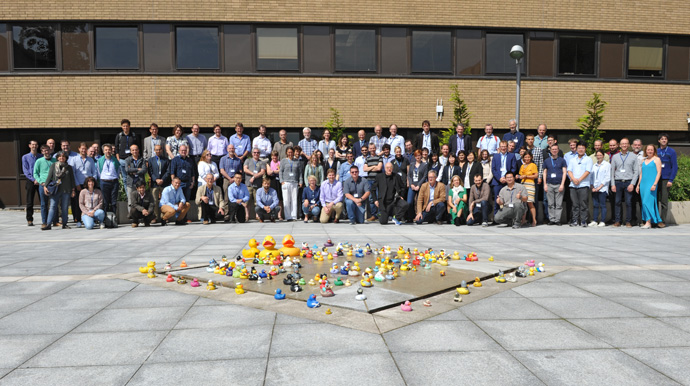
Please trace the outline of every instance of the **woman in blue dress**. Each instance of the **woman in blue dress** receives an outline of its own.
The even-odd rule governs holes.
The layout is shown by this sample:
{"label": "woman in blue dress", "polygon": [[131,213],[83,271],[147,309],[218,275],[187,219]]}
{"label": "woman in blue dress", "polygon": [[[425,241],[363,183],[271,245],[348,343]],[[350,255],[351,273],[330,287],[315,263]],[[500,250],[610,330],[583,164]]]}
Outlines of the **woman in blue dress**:
{"label": "woman in blue dress", "polygon": [[654,223],[662,229],[665,225],[660,217],[657,202],[657,188],[661,173],[661,162],[657,155],[655,145],[646,145],[645,152],[646,157],[641,164],[640,177],[636,190],[641,196],[642,209],[641,207],[642,219],[646,222],[642,229],[650,229]]}

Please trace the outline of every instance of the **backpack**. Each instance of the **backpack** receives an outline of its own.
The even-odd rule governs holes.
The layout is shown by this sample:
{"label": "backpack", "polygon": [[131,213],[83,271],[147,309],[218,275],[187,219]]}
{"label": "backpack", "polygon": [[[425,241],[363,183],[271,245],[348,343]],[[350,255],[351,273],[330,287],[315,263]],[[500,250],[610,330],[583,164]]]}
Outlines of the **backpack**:
{"label": "backpack", "polygon": [[113,212],[106,212],[106,214],[104,218],[104,225],[108,228],[117,228],[118,226],[118,222],[116,214]]}

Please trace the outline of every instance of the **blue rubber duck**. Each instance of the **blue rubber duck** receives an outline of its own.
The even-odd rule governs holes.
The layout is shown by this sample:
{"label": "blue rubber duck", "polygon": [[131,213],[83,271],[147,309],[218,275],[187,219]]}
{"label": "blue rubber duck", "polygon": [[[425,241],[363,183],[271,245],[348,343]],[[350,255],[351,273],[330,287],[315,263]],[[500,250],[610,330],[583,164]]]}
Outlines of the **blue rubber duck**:
{"label": "blue rubber duck", "polygon": [[281,300],[285,299],[286,295],[282,293],[282,290],[280,289],[276,289],[274,297],[277,300]]}
{"label": "blue rubber duck", "polygon": [[320,303],[316,300],[316,295],[312,294],[311,294],[307,301],[307,306],[310,308],[315,308],[320,307]]}
{"label": "blue rubber duck", "polygon": [[264,278],[268,277],[267,276],[267,272],[266,274],[265,270],[262,270],[260,274],[259,273],[259,277]]}

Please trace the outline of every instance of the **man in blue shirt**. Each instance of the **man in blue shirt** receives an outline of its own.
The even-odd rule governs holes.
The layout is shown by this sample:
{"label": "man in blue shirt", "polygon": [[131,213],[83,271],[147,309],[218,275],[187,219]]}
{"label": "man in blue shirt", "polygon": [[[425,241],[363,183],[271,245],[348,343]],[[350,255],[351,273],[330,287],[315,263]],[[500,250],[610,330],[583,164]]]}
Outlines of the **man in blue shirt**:
{"label": "man in blue shirt", "polygon": [[573,209],[572,218],[570,226],[577,226],[579,220],[579,225],[586,228],[588,224],[588,210],[589,212],[588,202],[590,182],[589,176],[592,170],[593,165],[591,159],[585,155],[586,148],[585,144],[581,142],[577,144],[577,157],[571,158],[568,163],[567,172],[570,179],[570,192]]}
{"label": "man in blue shirt", "polygon": [[549,225],[561,225],[562,207],[563,197],[565,189],[565,183],[567,171],[567,165],[564,159],[558,155],[559,149],[558,144],[554,144],[549,148],[551,156],[543,162],[543,171],[542,180],[545,181],[544,186],[544,191],[547,198],[548,206]]}
{"label": "man in blue shirt", "polygon": [[[505,174],[509,172],[515,173],[517,164],[514,153],[510,153],[507,151],[508,147],[507,141],[504,140],[499,143],[499,152],[494,155],[491,162],[491,169],[493,177],[491,183],[494,195],[494,197],[498,197],[501,190],[506,185]],[[498,210],[498,206],[494,204],[494,216]]]}
{"label": "man in blue shirt", "polygon": [[[341,163],[339,167],[338,172],[337,180],[344,184],[351,176],[350,172],[350,168],[354,165],[354,155],[352,151],[348,151],[346,157],[346,162]],[[361,153],[361,148],[360,151]]]}
{"label": "man in blue shirt", "polygon": [[159,205],[162,192],[165,187],[169,186],[171,182],[170,172],[170,162],[164,155],[163,144],[157,144],[153,146],[154,155],[148,159],[148,171],[150,178],[151,191],[154,201],[155,221],[161,221],[161,214]]}
{"label": "man in blue shirt", "polygon": [[519,153],[520,148],[524,145],[525,137],[523,133],[517,131],[517,124],[515,120],[511,119],[509,123],[510,132],[504,134],[503,139],[505,141],[514,143],[515,147],[513,151],[515,153]]}
{"label": "man in blue shirt", "polygon": [[225,222],[237,223],[235,222],[243,223],[249,220],[249,212],[247,208],[247,203],[249,200],[249,193],[247,187],[242,181],[242,174],[238,171],[236,171],[233,177],[233,183],[228,188],[227,194],[228,196],[228,214],[225,219]]}
{"label": "man in blue shirt", "polygon": [[235,149],[234,145],[230,144],[226,148],[228,153],[222,157],[221,157],[219,165],[218,165],[220,173],[223,178],[223,190],[227,197],[228,188],[233,183],[235,174],[238,173],[241,175],[242,169],[242,162],[240,158],[236,156]]}
{"label": "man in blue shirt", "polygon": [[305,127],[303,130],[304,139],[300,140],[298,144],[302,151],[305,156],[310,157],[313,152],[317,149],[318,145],[317,141],[311,138],[312,133],[310,127]]}
{"label": "man in blue shirt", "polygon": [[658,184],[659,190],[658,194],[659,212],[662,221],[667,221],[669,188],[670,190],[678,171],[677,155],[674,149],[668,147],[668,134],[662,132],[658,137],[659,147],[657,154],[662,163],[661,176]]}
{"label": "man in blue shirt", "polygon": [[115,213],[117,209],[117,197],[119,190],[119,186],[120,164],[117,158],[113,154],[113,145],[108,143],[107,143],[102,146],[104,156],[99,159],[97,165],[99,177],[99,181],[104,200],[103,209],[106,213],[111,212]]}
{"label": "man in blue shirt", "polygon": [[91,158],[87,156],[87,148],[86,143],[82,142],[79,146],[79,154],[75,157],[71,157],[68,159],[68,163],[73,169],[75,180],[76,193],[75,197],[71,199],[72,213],[78,228],[82,227],[81,218],[82,213],[79,204],[79,193],[83,187],[84,182],[87,177],[97,177],[97,171],[95,161]]}
{"label": "man in blue shirt", "polygon": [[244,128],[242,123],[238,122],[235,127],[236,135],[231,136],[229,139],[229,143],[233,145],[235,150],[236,154],[241,160],[243,162],[249,154],[251,149],[251,142],[249,136],[243,134]]}
{"label": "man in blue shirt", "polygon": [[33,226],[33,221],[34,203],[35,197],[39,192],[40,185],[35,179],[33,175],[35,161],[40,157],[38,150],[39,146],[37,141],[31,139],[29,143],[30,152],[22,156],[22,171],[27,180],[25,184],[26,194],[26,218],[28,226]]}
{"label": "man in blue shirt", "polygon": [[176,177],[172,179],[172,184],[164,189],[161,198],[159,205],[162,213],[162,217],[161,226],[165,226],[167,222],[174,218],[176,225],[185,225],[186,223],[185,218],[190,206],[185,197],[181,187],[181,183],[180,178]]}
{"label": "man in blue shirt", "polygon": [[178,178],[180,181],[180,186],[185,195],[185,199],[189,201],[191,194],[191,186],[197,186],[197,170],[196,165],[193,165],[193,160],[188,154],[188,149],[187,145],[181,145],[179,148],[179,154],[171,160],[170,171],[171,178]]}
{"label": "man in blue shirt", "polygon": [[262,189],[259,189],[256,194],[256,206],[255,211],[261,223],[262,223],[266,220],[270,219],[271,222],[275,222],[281,209],[277,195],[277,193],[274,189],[270,187],[270,179],[264,176],[262,183]]}

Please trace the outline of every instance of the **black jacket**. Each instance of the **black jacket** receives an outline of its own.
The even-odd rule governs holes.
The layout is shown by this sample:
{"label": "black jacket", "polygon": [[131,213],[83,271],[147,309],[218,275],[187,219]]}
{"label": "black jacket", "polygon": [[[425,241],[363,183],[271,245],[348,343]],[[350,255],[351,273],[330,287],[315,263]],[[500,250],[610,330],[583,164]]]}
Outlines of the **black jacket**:
{"label": "black jacket", "polygon": [[385,172],[378,174],[370,190],[371,194],[374,198],[374,201],[379,201],[379,206],[383,205],[384,206],[390,205],[393,202],[381,202],[379,199],[380,197],[382,201],[384,197],[386,197],[390,189],[392,189],[396,192],[398,197],[403,198],[405,193],[406,185],[398,174],[392,174],[393,178],[393,182],[391,185],[387,180]]}
{"label": "black jacket", "polygon": [[463,142],[464,149],[457,149],[457,133],[450,136],[448,144],[450,149],[450,154],[454,154],[457,155],[458,150],[464,150],[466,154],[473,151],[472,144],[471,136],[467,134],[463,134],[463,138],[464,144]]}
{"label": "black jacket", "polygon": [[[430,140],[432,149],[430,154],[440,154],[440,145],[438,135],[430,131]],[[423,132],[416,135],[412,145],[418,150],[422,150],[424,134]],[[393,154],[395,149],[391,149],[391,153]]]}
{"label": "black jacket", "polygon": [[139,194],[138,192],[135,192],[134,202],[129,206],[132,208],[140,212],[141,212],[145,209],[151,213],[153,213],[155,207],[155,203],[151,192],[147,190],[143,198]]}

